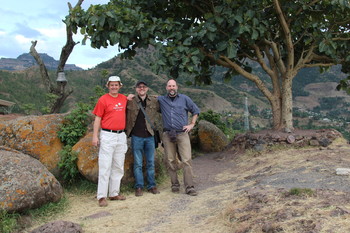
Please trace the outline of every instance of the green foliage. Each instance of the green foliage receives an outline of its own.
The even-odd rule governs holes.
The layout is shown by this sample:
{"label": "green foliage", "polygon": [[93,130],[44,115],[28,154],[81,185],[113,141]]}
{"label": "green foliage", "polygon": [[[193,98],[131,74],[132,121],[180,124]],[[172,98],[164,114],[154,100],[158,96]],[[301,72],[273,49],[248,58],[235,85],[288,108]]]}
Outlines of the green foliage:
{"label": "green foliage", "polygon": [[312,196],[314,193],[314,191],[309,188],[293,188],[286,194],[290,195],[299,196]]}
{"label": "green foliage", "polygon": [[[271,103],[275,103],[291,90],[292,82],[288,82],[303,68],[319,66],[323,68],[335,64],[342,64],[350,60],[348,37],[349,25],[350,6],[348,1],[315,1],[311,3],[304,1],[264,1],[258,0],[240,1],[182,1],[116,0],[103,5],[91,5],[87,10],[75,9],[66,17],[65,22],[76,34],[79,30],[84,36],[84,44],[88,37],[93,48],[98,48],[116,45],[123,51],[122,58],[133,58],[139,48],[146,48],[151,45],[159,52],[159,56],[154,63],[154,68],[157,72],[163,70],[173,77],[180,77],[180,73],[186,73],[195,80],[194,84],[212,84],[212,75],[218,65],[229,69],[224,73],[224,79],[228,80],[238,74],[255,83],[257,87]],[[282,113],[283,106],[273,110],[274,123],[281,122],[292,128],[291,122],[287,119],[292,115],[291,111]],[[261,66],[259,70],[252,70],[257,66]],[[274,125],[274,127],[281,127],[286,125]],[[291,105],[291,101],[282,104]]]}
{"label": "green foliage", "polygon": [[34,113],[35,109],[35,105],[33,104],[22,104],[20,107],[24,112],[26,115],[29,115]]}
{"label": "green foliage", "polygon": [[95,86],[94,91],[95,94],[94,95],[90,97],[90,104],[89,102],[90,108],[91,108],[96,105],[97,102],[100,97],[105,94],[105,90],[100,86]]}
{"label": "green foliage", "polygon": [[234,133],[232,129],[233,128],[229,128],[222,119],[222,115],[211,110],[206,111],[208,112],[202,112],[199,116],[198,122],[200,120],[205,120],[217,126],[225,135],[229,135],[229,137],[232,137]]}
{"label": "green foliage", "polygon": [[221,120],[221,115],[218,113],[213,112],[212,110],[208,110],[207,112],[202,112],[199,116],[199,120],[205,120],[214,124],[215,125],[224,132],[226,127],[225,123]]}
{"label": "green foliage", "polygon": [[73,151],[71,146],[67,145],[60,152],[60,160],[58,164],[58,168],[59,167],[64,180],[66,183],[70,184],[74,183],[79,177],[80,179],[80,174],[77,165],[77,157],[78,153],[74,151]]}
{"label": "green foliage", "polygon": [[43,107],[42,107],[41,111],[45,114],[51,113],[50,112],[52,107],[58,97],[58,96],[52,93],[47,93],[46,96],[46,103],[47,105]]}
{"label": "green foliage", "polygon": [[60,128],[58,132],[58,136],[60,139],[65,145],[74,146],[78,141],[86,132],[88,123],[89,123],[89,113],[88,115],[90,108],[91,108],[89,104],[78,103],[75,109],[72,110],[71,113],[64,118],[64,121]]}
{"label": "green foliage", "polygon": [[348,76],[348,77],[340,81],[336,88],[338,90],[342,90],[346,91],[346,93],[350,95],[350,76]]}
{"label": "green foliage", "polygon": [[60,152],[60,160],[58,165],[61,171],[64,180],[69,184],[71,184],[77,180],[80,176],[77,165],[77,152],[73,151],[72,152],[72,148],[86,132],[87,126],[90,122],[89,115],[89,111],[92,106],[88,104],[78,103],[75,109],[72,110],[64,119],[64,121],[57,133],[61,141],[65,146]]}
{"label": "green foliage", "polygon": [[8,214],[6,210],[2,209],[0,209],[0,232],[5,233],[9,233],[14,232],[14,231],[17,227],[17,220],[20,215],[15,213],[13,214],[9,213]]}

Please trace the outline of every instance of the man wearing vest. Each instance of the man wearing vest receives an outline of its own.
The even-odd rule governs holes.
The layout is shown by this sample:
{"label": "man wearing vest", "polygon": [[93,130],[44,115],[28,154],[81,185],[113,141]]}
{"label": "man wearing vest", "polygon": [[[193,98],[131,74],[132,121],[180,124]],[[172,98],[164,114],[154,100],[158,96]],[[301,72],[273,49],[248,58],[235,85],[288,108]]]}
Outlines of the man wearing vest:
{"label": "man wearing vest", "polygon": [[[155,127],[155,119],[160,118],[157,117],[159,110],[159,104],[156,96],[150,96],[147,94],[148,88],[146,81],[138,81],[135,86],[136,94],[133,99],[128,101],[127,110],[127,126],[126,128],[127,136],[131,136],[131,143],[134,160],[135,193],[135,196],[142,196],[143,194],[144,182],[143,169],[143,155],[145,156],[146,162],[147,191],[157,195],[159,192],[156,186],[155,175],[155,153],[154,130],[151,128]],[[141,110],[142,107],[144,111]]]}

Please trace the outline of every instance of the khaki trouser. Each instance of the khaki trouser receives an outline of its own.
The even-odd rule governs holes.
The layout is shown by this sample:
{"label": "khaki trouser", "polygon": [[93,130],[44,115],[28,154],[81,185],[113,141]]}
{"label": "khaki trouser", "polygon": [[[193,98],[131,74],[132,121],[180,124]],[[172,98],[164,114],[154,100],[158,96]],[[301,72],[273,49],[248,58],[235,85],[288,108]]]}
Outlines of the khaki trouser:
{"label": "khaki trouser", "polygon": [[[178,133],[176,137],[177,141],[176,143],[171,142],[169,137],[168,132],[163,132],[163,136],[162,138],[164,146],[167,169],[169,173],[171,179],[172,187],[179,187],[180,185],[178,180],[177,171],[182,168],[183,169],[183,173],[185,190],[187,191],[188,188],[194,187],[193,178],[191,152],[191,145],[189,136],[187,132]],[[180,163],[179,158],[181,161]]]}

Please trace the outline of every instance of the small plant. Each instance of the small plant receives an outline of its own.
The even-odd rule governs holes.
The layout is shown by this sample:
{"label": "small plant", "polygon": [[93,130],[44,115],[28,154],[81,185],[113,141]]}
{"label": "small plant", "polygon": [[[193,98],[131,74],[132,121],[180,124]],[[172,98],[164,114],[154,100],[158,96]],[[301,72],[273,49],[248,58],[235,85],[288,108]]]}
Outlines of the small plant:
{"label": "small plant", "polygon": [[60,152],[60,161],[57,166],[61,169],[61,173],[63,177],[63,178],[68,184],[72,184],[80,175],[77,165],[77,157],[78,153],[74,151],[73,151],[71,146],[67,145]]}
{"label": "small plant", "polygon": [[19,216],[19,214],[13,214],[7,213],[7,211],[3,209],[0,209],[0,232],[5,233],[9,233],[14,232],[14,231],[17,227],[17,220]]}
{"label": "small plant", "polygon": [[314,193],[314,191],[309,188],[293,188],[286,194],[290,195],[299,196],[312,196]]}
{"label": "small plant", "polygon": [[24,104],[19,107],[24,111],[24,112],[27,116],[28,115],[32,114],[35,110],[35,105],[33,104]]}
{"label": "small plant", "polygon": [[47,105],[43,107],[42,107],[41,111],[45,114],[49,114],[52,107],[58,97],[56,94],[50,93],[48,93],[45,95],[46,99],[46,103]]}
{"label": "small plant", "polygon": [[90,105],[81,103],[78,103],[76,108],[72,110],[70,114],[66,116],[63,123],[60,128],[58,132],[58,136],[63,144],[67,145],[74,146],[78,141],[86,132],[88,123],[89,123],[88,113],[90,109]]}

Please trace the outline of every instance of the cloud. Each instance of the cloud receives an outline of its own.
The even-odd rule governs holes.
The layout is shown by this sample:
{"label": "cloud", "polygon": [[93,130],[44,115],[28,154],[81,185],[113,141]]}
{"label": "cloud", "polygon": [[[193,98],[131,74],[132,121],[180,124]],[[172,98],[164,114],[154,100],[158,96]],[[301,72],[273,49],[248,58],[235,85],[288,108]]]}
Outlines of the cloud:
{"label": "cloud", "polygon": [[66,28],[64,24],[62,26],[55,28],[49,27],[51,28],[37,28],[36,30],[40,32],[40,34],[44,36],[44,37],[53,38],[66,38]]}
{"label": "cloud", "polygon": [[21,45],[31,43],[31,40],[33,39],[29,38],[28,38],[22,35],[16,35],[15,37],[15,41],[19,44]]}
{"label": "cloud", "polygon": [[[15,58],[24,53],[28,53],[31,46],[31,41],[37,41],[36,49],[38,53],[46,53],[58,61],[62,48],[66,42],[66,30],[65,25],[62,21],[69,12],[67,4],[68,1],[48,0],[44,1],[40,0],[22,1],[20,2],[13,0],[2,2],[0,13],[3,24],[0,27],[0,57],[11,58]],[[84,46],[81,44],[82,36],[78,34],[73,36],[74,42],[81,42],[75,46],[66,64],[76,64],[83,68],[90,68],[104,61],[111,59],[119,53],[117,47],[108,47],[108,49],[93,49],[89,43]],[[92,4],[106,4],[110,0],[85,0],[82,6],[85,10]],[[71,2],[73,7],[77,1]]]}
{"label": "cloud", "polygon": [[39,31],[28,26],[28,24],[22,23],[16,23],[15,25],[16,29],[12,32],[10,33],[19,34],[20,34],[24,36],[24,37],[28,37],[32,38],[34,37],[38,37],[42,36],[42,35]]}

